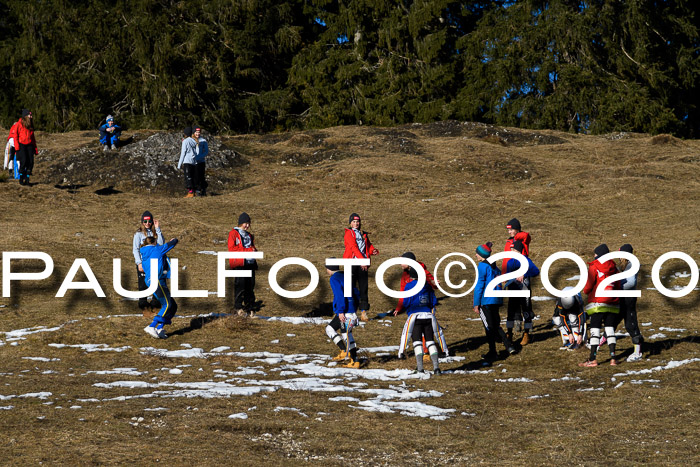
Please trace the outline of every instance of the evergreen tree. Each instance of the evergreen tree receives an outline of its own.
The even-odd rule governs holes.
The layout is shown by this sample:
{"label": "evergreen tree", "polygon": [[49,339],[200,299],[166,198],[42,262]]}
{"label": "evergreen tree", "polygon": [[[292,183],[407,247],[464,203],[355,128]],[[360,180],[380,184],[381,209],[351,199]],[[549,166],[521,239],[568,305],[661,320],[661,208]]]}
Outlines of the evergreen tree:
{"label": "evergreen tree", "polygon": [[462,38],[459,45],[467,52],[461,56],[464,76],[463,86],[458,98],[460,118],[477,119],[500,124],[599,133],[613,131],[671,132],[688,135],[697,134],[696,99],[689,99],[698,83],[700,61],[698,57],[698,28],[689,1],[643,1],[621,2],[614,0],[581,1],[565,0],[550,1],[526,0],[494,10],[484,17],[475,33]]}
{"label": "evergreen tree", "polygon": [[385,0],[371,1],[317,0],[313,2],[317,9],[314,14],[323,28],[319,40],[312,44],[295,57],[289,81],[297,89],[308,106],[308,123],[312,126],[364,123],[382,125],[439,120],[452,117],[449,103],[456,91],[455,57],[457,39],[474,27],[483,9],[474,2],[468,4],[443,0],[430,0],[394,2]]}

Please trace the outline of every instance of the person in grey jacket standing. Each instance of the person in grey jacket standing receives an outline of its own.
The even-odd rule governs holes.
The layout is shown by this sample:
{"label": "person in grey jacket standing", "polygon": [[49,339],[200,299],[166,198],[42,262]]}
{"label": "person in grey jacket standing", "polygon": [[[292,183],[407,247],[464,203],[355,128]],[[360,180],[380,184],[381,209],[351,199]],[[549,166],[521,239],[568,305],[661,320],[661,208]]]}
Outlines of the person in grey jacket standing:
{"label": "person in grey jacket standing", "polygon": [[[164,238],[161,231],[159,221],[154,219],[153,216],[149,211],[145,211],[141,217],[141,222],[138,229],[134,235],[132,245],[132,250],[136,265],[139,292],[147,289],[144,270],[142,266],[142,260],[140,250],[142,244],[146,237],[155,235],[158,245],[164,245]],[[153,312],[148,308],[159,310],[162,306],[155,296],[149,304],[147,296],[140,298],[138,304],[144,315],[150,316]]]}
{"label": "person in grey jacket standing", "polygon": [[191,198],[195,196],[195,177],[196,159],[198,152],[199,143],[196,139],[192,137],[193,131],[191,127],[187,127],[183,130],[186,137],[182,141],[180,157],[177,168],[179,170],[182,166],[184,173],[185,185],[188,192],[185,198]]}

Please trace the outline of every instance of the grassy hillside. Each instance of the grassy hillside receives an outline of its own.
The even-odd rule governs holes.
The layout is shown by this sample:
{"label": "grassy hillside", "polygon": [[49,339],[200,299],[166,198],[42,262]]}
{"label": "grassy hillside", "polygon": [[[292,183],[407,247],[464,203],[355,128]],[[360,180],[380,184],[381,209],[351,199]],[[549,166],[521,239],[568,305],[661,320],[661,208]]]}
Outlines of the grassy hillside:
{"label": "grassy hillside", "polygon": [[[124,152],[110,154],[109,169],[87,160],[77,182],[57,172],[84,149],[97,147],[93,133],[40,134],[33,186],[24,188],[11,179],[0,184],[3,203],[2,251],[42,251],[51,254],[56,268],[49,280],[12,284],[12,297],[0,299],[1,409],[5,462],[218,464],[236,459],[245,465],[291,463],[359,464],[572,463],[698,463],[698,290],[681,299],[663,298],[647,277],[659,255],[677,249],[698,258],[700,142],[662,135],[616,134],[595,137],[552,132],[531,132],[466,123],[448,122],[390,128],[346,127],[296,133],[221,137],[221,143],[241,157],[239,166],[210,170],[211,196],[183,200],[184,189],[139,186]],[[531,257],[539,266],[551,253],[570,250],[590,262],[593,248],[604,241],[613,249],[630,242],[642,264],[639,318],[647,343],[644,361],[609,367],[603,347],[598,369],[579,369],[588,352],[561,352],[559,335],[549,325],[554,303],[535,281],[535,342],[517,354],[484,368],[481,356],[487,349],[482,326],[471,310],[472,297],[441,299],[438,315],[454,358],[440,364],[447,374],[420,378],[409,373],[416,361],[395,359],[396,351],[376,348],[397,345],[405,316],[371,321],[355,333],[367,366],[356,371],[327,366],[337,349],[327,340],[320,320],[294,325],[287,320],[247,319],[224,315],[232,311],[232,282],[225,298],[182,299],[168,339],[156,341],[142,331],[147,322],[132,301],[123,300],[112,289],[112,258],[122,258],[124,287],[135,288],[130,242],[145,208],[160,219],[165,237],[181,239],[171,256],[179,259],[181,288],[216,290],[216,257],[203,252],[226,251],[226,238],[242,210],[250,214],[258,248],[264,254],[255,289],[263,317],[324,317],[331,295],[322,266],[324,258],[343,255],[342,235],[350,213],[358,212],[379,253],[373,265],[411,249],[431,270],[439,258],[454,251],[472,256],[476,246],[490,240],[500,252],[507,237],[505,223],[515,216],[532,236]],[[272,293],[266,275],[276,260],[292,256],[304,257],[319,267],[322,281],[314,295],[288,301]],[[54,296],[75,258],[86,258],[108,298],[97,299],[92,291],[69,291],[64,299]],[[662,270],[666,287],[685,286],[689,265],[671,260]],[[280,272],[279,282],[291,289],[304,288],[309,278],[304,270],[291,267]],[[396,306],[370,282],[371,317]],[[562,261],[551,270],[551,281],[561,289],[578,271]],[[618,340],[619,354],[628,355],[633,344],[625,337]],[[38,270],[38,262],[16,263],[12,270]],[[451,279],[474,280],[472,270]],[[394,271],[386,282],[398,286]],[[179,148],[171,148],[174,165]],[[140,132],[137,141],[155,132]]]}

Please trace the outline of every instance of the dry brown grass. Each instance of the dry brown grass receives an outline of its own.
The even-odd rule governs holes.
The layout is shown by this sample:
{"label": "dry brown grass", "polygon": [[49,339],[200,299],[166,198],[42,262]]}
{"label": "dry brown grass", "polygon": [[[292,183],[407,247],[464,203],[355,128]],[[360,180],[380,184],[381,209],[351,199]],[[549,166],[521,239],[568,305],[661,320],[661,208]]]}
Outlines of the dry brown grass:
{"label": "dry brown grass", "polygon": [[[113,464],[298,464],[499,464],[698,463],[698,364],[612,381],[613,374],[698,357],[698,291],[682,299],[667,299],[649,289],[651,264],[664,252],[681,249],[697,258],[700,143],[636,135],[608,137],[577,136],[553,132],[523,132],[447,122],[390,129],[353,127],[277,135],[228,137],[228,142],[251,162],[240,170],[249,188],[190,200],[124,192],[106,197],[94,193],[102,186],[92,185],[69,192],[45,183],[41,164],[35,170],[36,187],[19,187],[13,180],[0,185],[5,230],[0,243],[4,251],[43,251],[51,253],[57,267],[51,280],[12,286],[12,298],[2,299],[0,332],[43,325],[63,327],[56,331],[29,335],[17,345],[1,345],[3,396],[49,391],[50,399],[16,398],[0,401],[2,419],[4,463]],[[201,250],[225,250],[227,234],[242,210],[251,214],[257,245],[264,253],[256,291],[264,316],[301,316],[331,298],[324,273],[318,291],[303,300],[282,300],[270,291],[266,277],[270,266],[283,257],[300,256],[321,267],[324,258],[342,255],[342,231],[351,212],[359,212],[383,260],[411,250],[432,269],[438,257],[455,250],[471,255],[477,245],[491,239],[499,252],[506,237],[505,221],[516,216],[533,236],[532,257],[538,265],[555,251],[572,251],[589,261],[593,247],[606,241],[612,249],[631,242],[643,265],[639,321],[683,330],[651,342],[648,362],[584,370],[577,367],[586,352],[559,352],[558,338],[547,325],[553,302],[535,302],[537,340],[520,354],[499,362],[491,374],[450,374],[427,380],[407,380],[409,388],[440,391],[444,396],[421,400],[427,404],[458,410],[446,421],[361,411],[327,399],[343,393],[322,393],[302,387],[249,396],[210,399],[192,398],[104,400],[113,397],[150,393],[153,389],[98,388],[94,383],[120,380],[186,382],[217,380],[217,370],[237,371],[238,367],[262,366],[269,380],[282,379],[274,366],[234,355],[199,359],[165,358],[139,351],[143,346],[179,350],[184,343],[207,351],[220,345],[247,352],[271,351],[287,354],[335,354],[321,327],[228,317],[206,320],[187,318],[175,320],[169,340],[155,342],[141,331],[146,322],[136,311],[134,302],[120,300],[111,287],[112,257],[123,258],[123,285],[134,287],[130,242],[142,210],[149,209],[161,220],[166,239],[176,236],[182,240],[171,256],[179,258],[183,288],[216,290],[215,256],[197,254]],[[470,320],[471,297],[443,300],[438,312],[452,350],[466,360],[443,365],[448,370],[477,368],[485,346],[481,324]],[[73,291],[61,300],[54,296],[74,258],[87,259],[109,298],[97,300],[92,293]],[[390,327],[373,321],[355,334],[361,347],[397,345],[403,319],[396,318]],[[63,135],[39,134],[39,144],[54,161],[78,146],[93,143],[95,135],[80,132]],[[227,298],[179,299],[180,314],[227,313],[233,308],[230,289]],[[366,354],[370,369],[412,368],[413,363]],[[50,343],[130,346],[125,352],[87,352],[76,347],[55,348]],[[370,285],[371,315],[395,306]],[[135,367],[143,376],[97,375],[88,371]],[[291,269],[285,274],[289,288],[303,288],[307,275]],[[560,287],[575,271],[562,265],[551,273]],[[398,383],[358,380],[374,388],[388,388]],[[530,378],[533,383],[500,383],[493,379]],[[160,370],[190,364],[179,376]],[[297,408],[309,418],[287,411],[274,412],[277,406]],[[249,412],[248,420],[228,419],[229,414]],[[623,338],[618,347],[626,355],[632,344]],[[658,379],[658,383],[632,384],[631,379]],[[683,264],[669,263],[667,270],[688,270]],[[24,359],[37,356],[60,359],[48,362]],[[666,279],[668,285],[686,284],[687,279]],[[489,143],[491,137],[503,138],[507,145]],[[144,410],[158,406],[169,408],[159,413]],[[582,379],[551,382],[568,375]],[[546,295],[537,282],[534,295]],[[604,391],[576,391],[600,386]]]}

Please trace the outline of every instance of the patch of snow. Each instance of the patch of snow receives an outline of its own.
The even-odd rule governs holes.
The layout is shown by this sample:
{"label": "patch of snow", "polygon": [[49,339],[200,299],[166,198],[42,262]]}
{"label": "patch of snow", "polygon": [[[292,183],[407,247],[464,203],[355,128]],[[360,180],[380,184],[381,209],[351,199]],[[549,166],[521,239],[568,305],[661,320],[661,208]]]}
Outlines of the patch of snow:
{"label": "patch of snow", "polygon": [[295,412],[304,417],[308,418],[308,415],[307,415],[299,410],[301,409],[289,407],[281,407],[279,406],[274,409],[274,412],[286,411],[290,411]]}
{"label": "patch of snow", "polygon": [[565,376],[561,378],[553,378],[550,380],[551,382],[568,381],[581,381],[581,378],[579,377],[572,377],[568,375]]}
{"label": "patch of snow", "polygon": [[262,319],[267,321],[276,322],[274,321],[298,325],[301,324],[313,324],[317,325],[326,324],[332,320],[318,317],[271,317],[256,315],[255,318]]}
{"label": "patch of snow", "polygon": [[615,377],[622,376],[634,375],[649,374],[655,372],[667,370],[676,368],[692,363],[696,362],[700,362],[700,358],[691,358],[686,360],[678,361],[671,361],[665,365],[645,369],[637,370],[630,370],[624,373],[620,373],[614,374]]}
{"label": "patch of snow", "polygon": [[51,347],[58,348],[63,348],[67,347],[72,348],[79,348],[88,352],[122,352],[131,348],[130,346],[125,346],[113,348],[109,347],[108,344],[78,344],[70,345],[62,344],[52,343],[47,345]]}
{"label": "patch of snow", "polygon": [[352,407],[372,412],[389,413],[394,413],[398,412],[403,415],[413,416],[433,419],[434,420],[446,420],[450,414],[456,412],[456,409],[445,409],[425,404],[420,402],[387,401],[368,400],[359,402],[358,406],[349,405]]}
{"label": "patch of snow", "polygon": [[384,346],[380,347],[363,347],[362,350],[368,352],[372,353],[385,352],[394,352],[398,351],[399,347],[400,346]]}
{"label": "patch of snow", "polygon": [[105,375],[112,374],[116,374],[134,376],[138,376],[143,375],[149,373],[146,371],[140,371],[135,368],[115,368],[111,370],[91,370],[84,373],[83,375],[92,374]]}

